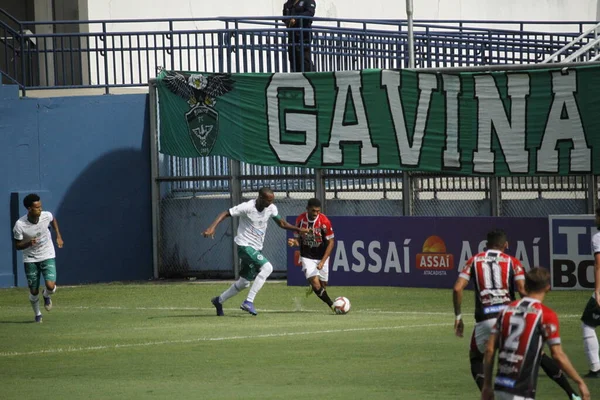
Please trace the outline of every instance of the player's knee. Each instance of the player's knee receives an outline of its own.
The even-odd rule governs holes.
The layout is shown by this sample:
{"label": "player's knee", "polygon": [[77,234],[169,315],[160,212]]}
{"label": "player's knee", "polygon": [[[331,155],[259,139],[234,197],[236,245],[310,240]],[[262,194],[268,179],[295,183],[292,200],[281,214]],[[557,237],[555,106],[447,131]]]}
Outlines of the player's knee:
{"label": "player's knee", "polygon": [[271,263],[268,262],[263,265],[260,270],[260,274],[261,274],[268,277],[273,271],[273,267]]}
{"label": "player's knee", "polygon": [[30,288],[30,294],[34,296],[37,296],[39,293],[39,288]]}
{"label": "player's knee", "polygon": [[56,291],[57,287],[54,282],[46,282],[46,289],[48,294],[54,294]]}
{"label": "player's knee", "polygon": [[246,279],[241,277],[235,282],[235,286],[238,291],[241,291],[246,288],[250,286],[250,281],[249,281]]}

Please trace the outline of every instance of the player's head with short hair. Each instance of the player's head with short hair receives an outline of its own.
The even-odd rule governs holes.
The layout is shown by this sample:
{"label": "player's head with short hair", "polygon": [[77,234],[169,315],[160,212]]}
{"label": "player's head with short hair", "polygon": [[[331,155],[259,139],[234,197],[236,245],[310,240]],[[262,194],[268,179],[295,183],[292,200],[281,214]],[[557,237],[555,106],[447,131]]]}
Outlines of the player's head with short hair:
{"label": "player's head with short hair", "polygon": [[316,207],[321,207],[321,202],[319,199],[315,198],[310,198],[312,199],[309,199],[307,204],[307,208]]}
{"label": "player's head with short hair", "polygon": [[258,192],[257,207],[258,210],[261,211],[265,208],[271,205],[274,201],[274,194],[271,188],[267,187],[261,187]]}
{"label": "player's head with short hair", "polygon": [[32,194],[28,194],[23,200],[23,204],[26,209],[28,209],[32,207],[33,205],[33,203],[38,202],[40,201],[40,197],[37,194],[33,193]]}
{"label": "player's head with short hair", "polygon": [[28,216],[32,218],[38,218],[41,214],[42,210],[42,206],[40,198],[37,194],[33,193],[27,195],[23,200],[23,204],[28,211]]}
{"label": "player's head with short hair", "polygon": [[315,198],[311,198],[310,200],[309,198],[307,205],[307,209],[306,207],[308,218],[311,220],[315,220],[320,213],[321,211],[321,202],[319,199]]}
{"label": "player's head with short hair", "polygon": [[501,229],[495,229],[487,233],[487,248],[490,249],[500,250],[504,251],[508,247],[508,243],[506,233]]}
{"label": "player's head with short hair", "polygon": [[547,292],[550,288],[550,274],[548,270],[544,268],[540,267],[535,267],[525,274],[525,289],[527,293],[543,293]]}
{"label": "player's head with short hair", "polygon": [[258,192],[259,197],[265,196],[265,195],[269,194],[273,195],[273,190],[269,187],[261,187]]}

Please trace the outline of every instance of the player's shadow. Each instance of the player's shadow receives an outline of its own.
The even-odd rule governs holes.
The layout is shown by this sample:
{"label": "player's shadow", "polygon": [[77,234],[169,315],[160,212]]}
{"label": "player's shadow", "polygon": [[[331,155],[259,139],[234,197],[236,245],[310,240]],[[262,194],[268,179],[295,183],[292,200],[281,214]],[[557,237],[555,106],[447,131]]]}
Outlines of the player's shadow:
{"label": "player's shadow", "polygon": [[211,315],[195,314],[189,314],[185,315],[174,315],[154,316],[148,317],[148,320],[162,319],[171,318],[198,318],[217,317],[213,314]]}
{"label": "player's shadow", "polygon": [[103,282],[147,280],[153,278],[152,263],[151,188],[150,183],[150,143],[148,107],[146,107],[143,126],[134,125],[144,131],[140,134],[141,144],[139,148],[122,147],[113,149],[86,163],[85,167],[67,189],[55,212],[60,226],[65,245],[62,249],[57,249],[57,272],[59,284],[74,284]]}
{"label": "player's shadow", "polygon": [[[312,314],[317,313],[316,311],[306,310],[278,310],[274,311],[265,311],[264,314],[296,314],[300,313],[305,314]],[[259,313],[260,315],[260,310]]]}
{"label": "player's shadow", "polygon": [[10,321],[4,321],[0,320],[0,324],[31,324],[36,323],[36,322],[32,320],[28,320]]}

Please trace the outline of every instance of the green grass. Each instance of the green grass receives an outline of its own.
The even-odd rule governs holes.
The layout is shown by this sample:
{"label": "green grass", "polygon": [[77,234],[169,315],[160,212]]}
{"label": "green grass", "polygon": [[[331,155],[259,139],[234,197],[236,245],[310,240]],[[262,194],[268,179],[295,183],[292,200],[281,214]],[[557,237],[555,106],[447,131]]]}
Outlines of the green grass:
{"label": "green grass", "polygon": [[[469,338],[458,339],[453,334],[453,320],[450,290],[388,288],[332,287],[328,290],[332,297],[343,295],[352,301],[352,310],[348,315],[336,316],[314,296],[304,298],[304,288],[289,287],[279,282],[267,282],[255,301],[260,315],[254,317],[238,309],[246,294],[232,298],[225,306],[226,317],[216,318],[210,299],[230,285],[223,283],[109,284],[59,288],[54,297],[54,310],[44,313],[44,324],[35,324],[25,289],[0,289],[0,399],[131,399],[135,398],[186,399],[478,399],[479,394],[471,378],[468,359]],[[564,347],[579,372],[587,371],[578,318],[589,297],[590,292],[551,292],[546,302],[559,313]],[[564,393],[541,372],[538,393],[539,399],[564,399]],[[473,295],[466,294],[463,315],[473,314]],[[590,381],[592,395],[600,392],[600,382]],[[472,318],[466,317],[468,336],[473,326]]]}

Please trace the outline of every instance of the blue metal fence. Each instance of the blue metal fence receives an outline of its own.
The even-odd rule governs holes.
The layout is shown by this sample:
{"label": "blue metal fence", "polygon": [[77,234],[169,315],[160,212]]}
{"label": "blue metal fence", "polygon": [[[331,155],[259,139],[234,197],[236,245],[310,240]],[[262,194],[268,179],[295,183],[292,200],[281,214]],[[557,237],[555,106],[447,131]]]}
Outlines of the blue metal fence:
{"label": "blue metal fence", "polygon": [[[0,35],[3,45],[0,51],[0,70],[6,80],[18,84],[23,92],[29,89],[102,87],[108,94],[113,87],[143,87],[153,77],[158,65],[168,69],[213,72],[288,72],[286,33],[283,24],[275,17],[220,18],[208,19],[173,19],[18,22],[0,10]],[[495,64],[536,63],[558,50],[595,22],[416,21],[414,25],[415,61],[417,67],[473,66]],[[369,21],[315,18],[313,24],[313,56],[317,69],[323,71],[374,68],[404,68],[408,62],[408,38],[406,20],[373,20]],[[69,33],[39,33],[47,26],[75,32]]]}
{"label": "blue metal fence", "polygon": [[[114,87],[145,87],[155,75],[158,66],[176,70],[215,72],[288,72],[286,30],[278,17],[72,21],[19,22],[0,9],[0,71],[3,81],[19,85],[23,95],[34,89],[81,88],[102,88],[106,94]],[[541,61],[561,48],[590,27],[596,25],[595,21],[572,22],[482,21],[442,21],[424,20],[414,22],[415,65],[424,68],[534,63]],[[317,70],[324,71],[375,68],[405,68],[408,64],[408,40],[407,23],[403,20],[362,20],[314,18],[312,52]],[[166,170],[162,177],[169,185],[169,193],[190,194],[230,190],[230,173],[227,160],[221,157],[187,159],[165,156]],[[315,192],[314,169],[282,167],[265,167],[241,163],[242,191],[253,191],[267,184],[281,191]],[[398,171],[324,171],[323,177],[326,190],[336,196],[338,192],[371,190],[396,191],[402,190],[402,173]],[[463,190],[454,186],[456,177],[430,177],[424,175],[418,179],[418,190],[448,191]],[[536,190],[547,185],[538,178],[518,185],[508,179],[501,181],[504,190]],[[476,179],[460,178],[460,184],[488,191],[487,181],[482,187]],[[52,31],[73,31],[69,33],[42,33],[52,27]],[[566,184],[565,191],[576,187]]]}

